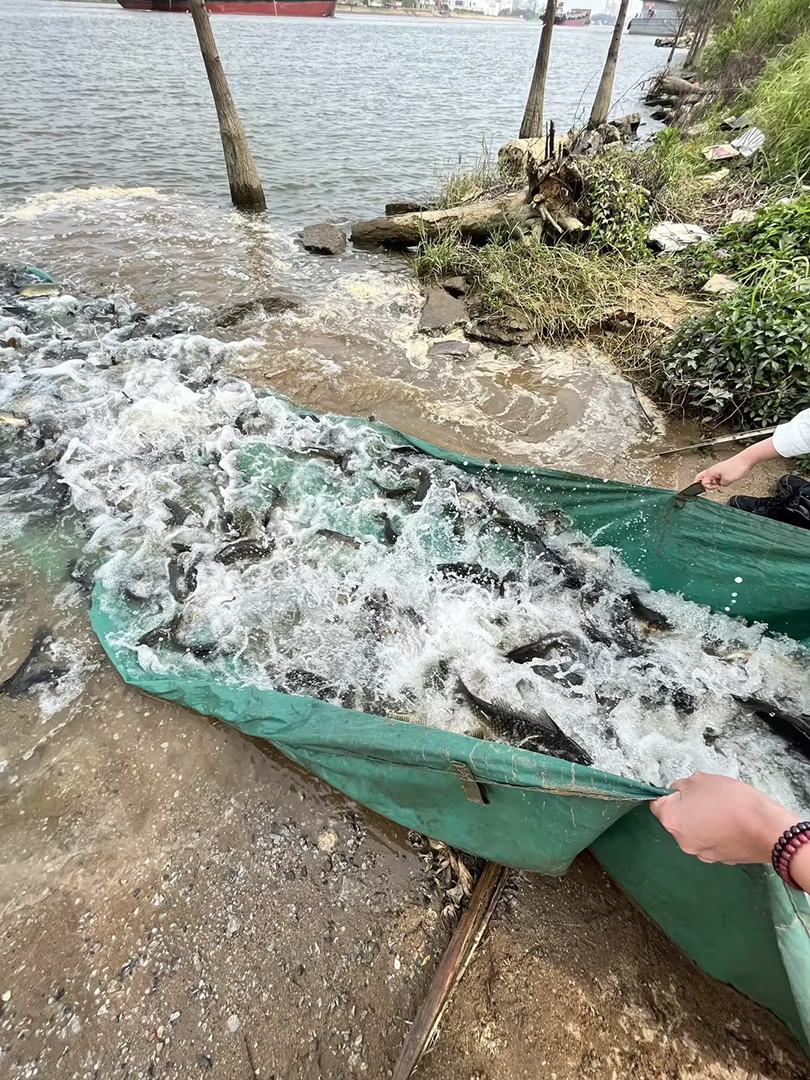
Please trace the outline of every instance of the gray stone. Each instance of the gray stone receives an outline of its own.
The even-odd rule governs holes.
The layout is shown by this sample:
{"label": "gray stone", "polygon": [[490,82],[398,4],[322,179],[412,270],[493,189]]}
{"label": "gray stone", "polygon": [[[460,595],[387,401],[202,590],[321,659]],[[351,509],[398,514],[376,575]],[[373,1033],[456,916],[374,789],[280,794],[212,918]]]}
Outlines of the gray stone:
{"label": "gray stone", "polygon": [[711,276],[702,286],[700,291],[704,293],[718,295],[727,294],[735,291],[740,287],[740,283],[727,275],[718,273]]}
{"label": "gray stone", "polygon": [[506,310],[496,314],[486,315],[473,321],[466,330],[467,336],[474,339],[504,345],[528,345],[533,341],[536,335],[534,330],[527,318],[517,311]]}
{"label": "gray stone", "polygon": [[641,115],[637,111],[611,120],[609,121],[610,125],[618,130],[623,140],[628,141],[637,138],[637,134],[641,121]]}
{"label": "gray stone", "polygon": [[338,255],[343,253],[346,249],[347,242],[345,233],[332,224],[319,224],[305,227],[302,232],[301,237],[302,243],[305,249],[313,253],[325,255]]}
{"label": "gray stone", "polygon": [[426,301],[420,317],[420,330],[430,334],[436,334],[445,333],[466,322],[466,311],[464,303],[459,299],[453,296],[442,288],[434,287],[428,287],[426,291]]}
{"label": "gray stone", "polygon": [[241,301],[220,310],[215,317],[215,325],[219,327],[227,327],[232,326],[246,317],[257,317],[263,314],[276,314],[299,307],[299,302],[292,297],[279,293],[273,293],[260,297],[256,297]]}
{"label": "gray stone", "polygon": [[430,348],[427,355],[431,358],[459,358],[465,356],[469,352],[470,346],[468,342],[462,341],[455,339],[450,339],[439,341]]}
{"label": "gray stone", "polygon": [[597,130],[599,134],[602,138],[605,145],[622,142],[622,135],[617,127],[610,123],[602,124]]}
{"label": "gray stone", "polygon": [[468,290],[468,283],[465,277],[457,275],[442,280],[441,284],[444,289],[453,296],[458,297],[464,296]]}

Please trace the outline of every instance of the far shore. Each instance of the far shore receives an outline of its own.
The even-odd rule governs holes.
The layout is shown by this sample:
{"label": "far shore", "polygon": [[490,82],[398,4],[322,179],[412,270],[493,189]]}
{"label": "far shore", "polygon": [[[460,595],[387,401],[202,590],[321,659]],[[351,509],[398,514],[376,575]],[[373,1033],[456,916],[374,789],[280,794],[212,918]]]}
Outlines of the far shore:
{"label": "far shore", "polygon": [[502,22],[507,21],[526,21],[520,16],[511,15],[505,16],[492,16],[481,13],[475,13],[463,11],[456,11],[444,16],[435,10],[427,9],[383,8],[338,3],[336,12],[342,14],[395,16],[411,18],[415,17],[436,19],[445,18]]}

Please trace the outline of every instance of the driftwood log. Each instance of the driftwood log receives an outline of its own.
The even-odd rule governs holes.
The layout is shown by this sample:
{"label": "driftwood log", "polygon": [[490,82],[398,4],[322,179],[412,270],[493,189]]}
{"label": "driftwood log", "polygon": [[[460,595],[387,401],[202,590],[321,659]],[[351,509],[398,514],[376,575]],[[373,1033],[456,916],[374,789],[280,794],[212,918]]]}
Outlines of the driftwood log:
{"label": "driftwood log", "polygon": [[351,241],[360,246],[406,247],[416,245],[424,238],[432,239],[451,229],[470,239],[483,239],[499,226],[513,227],[527,223],[535,214],[529,189],[524,189],[518,192],[450,208],[371,219],[352,224]]}

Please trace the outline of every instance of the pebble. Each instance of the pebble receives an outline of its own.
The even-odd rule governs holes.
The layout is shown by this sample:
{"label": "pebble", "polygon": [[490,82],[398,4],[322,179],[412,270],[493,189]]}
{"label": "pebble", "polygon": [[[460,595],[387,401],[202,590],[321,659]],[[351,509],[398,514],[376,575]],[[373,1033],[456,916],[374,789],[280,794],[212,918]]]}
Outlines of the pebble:
{"label": "pebble", "polygon": [[227,926],[227,932],[229,936],[235,935],[239,930],[241,925],[239,920],[235,917],[231,916],[228,921]]}
{"label": "pebble", "polygon": [[235,1014],[231,1014],[228,1018],[226,1025],[229,1032],[234,1033],[240,1028],[241,1024],[239,1017]]}
{"label": "pebble", "polygon": [[2,995],[2,1002],[7,1003],[11,998],[12,994],[11,990],[6,990]]}
{"label": "pebble", "polygon": [[339,840],[337,832],[333,829],[327,829],[318,836],[317,841],[317,846],[319,850],[330,855],[336,850]]}

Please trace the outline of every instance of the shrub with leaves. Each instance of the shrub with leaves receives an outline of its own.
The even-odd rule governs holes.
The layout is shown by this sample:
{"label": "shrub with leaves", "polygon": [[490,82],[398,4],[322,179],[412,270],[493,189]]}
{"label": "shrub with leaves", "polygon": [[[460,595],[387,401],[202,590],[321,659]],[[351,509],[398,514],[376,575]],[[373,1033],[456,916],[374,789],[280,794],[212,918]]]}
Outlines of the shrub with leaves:
{"label": "shrub with leaves", "polygon": [[589,161],[585,179],[586,197],[591,215],[589,242],[603,252],[620,254],[629,259],[644,257],[649,254],[646,242],[649,221],[648,196],[644,188],[632,178],[628,162],[629,155],[618,152],[598,155]]}
{"label": "shrub with leaves", "polygon": [[810,405],[810,281],[793,278],[784,283],[741,288],[718,303],[707,316],[693,316],[682,322],[653,374],[654,389],[674,405],[698,412],[719,422],[730,421],[736,426],[766,426],[781,422]]}

